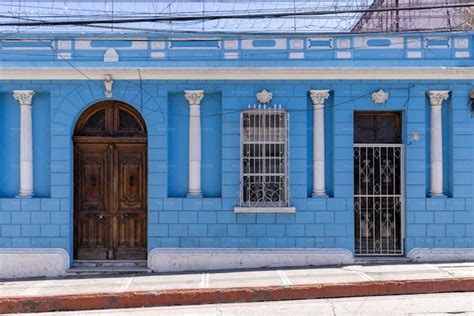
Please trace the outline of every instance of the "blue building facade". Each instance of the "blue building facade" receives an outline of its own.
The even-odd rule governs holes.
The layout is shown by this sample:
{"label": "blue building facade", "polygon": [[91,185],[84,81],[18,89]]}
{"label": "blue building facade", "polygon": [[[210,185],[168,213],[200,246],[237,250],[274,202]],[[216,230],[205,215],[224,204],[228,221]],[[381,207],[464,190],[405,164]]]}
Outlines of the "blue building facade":
{"label": "blue building facade", "polygon": [[[142,161],[144,187],[140,187],[145,218],[142,226],[124,226],[132,248],[140,242],[146,249],[145,257],[114,256],[106,244],[101,246],[106,257],[85,256],[86,260],[148,259],[148,267],[155,271],[192,270],[351,263],[359,256],[405,256],[415,260],[472,260],[474,223],[474,122],[472,109],[474,34],[466,33],[411,33],[394,36],[333,35],[329,36],[188,38],[183,36],[161,37],[129,35],[28,35],[0,41],[0,263],[2,277],[62,274],[81,259],[76,250],[87,236],[78,237],[79,206],[80,184],[76,183],[85,169],[77,166],[76,141],[78,126],[87,111],[101,102],[108,109],[118,102],[145,126],[146,148]],[[24,120],[23,108],[30,106],[31,124]],[[108,231],[109,220],[91,229]],[[103,193],[117,185],[105,179]],[[252,188],[259,192],[255,201],[252,197]],[[124,180],[132,187],[133,175]],[[32,138],[27,138],[30,125]]]}

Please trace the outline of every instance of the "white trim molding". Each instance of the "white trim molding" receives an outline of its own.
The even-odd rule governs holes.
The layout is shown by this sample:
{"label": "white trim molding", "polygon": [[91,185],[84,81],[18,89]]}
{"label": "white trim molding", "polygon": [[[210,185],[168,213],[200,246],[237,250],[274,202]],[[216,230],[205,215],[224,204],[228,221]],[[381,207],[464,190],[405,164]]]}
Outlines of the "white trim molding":
{"label": "white trim molding", "polygon": [[235,208],[234,206],[234,212],[237,213],[295,213],[297,208],[293,207],[244,207],[240,207],[236,206]]}
{"label": "white trim molding", "polygon": [[66,251],[61,248],[13,248],[9,249],[0,249],[0,278],[8,279],[15,278],[40,277],[54,277],[64,275],[69,267],[69,257]]}
{"label": "white trim molding", "polygon": [[326,196],[325,183],[325,138],[324,113],[325,101],[330,97],[330,90],[310,90],[310,95],[313,105],[313,189],[312,194],[314,197],[321,196]]}
{"label": "white trim molding", "polygon": [[140,68],[140,74],[136,68],[105,67],[87,68],[75,64],[75,68],[68,67],[62,68],[34,67],[3,67],[0,80],[50,80],[83,80],[87,79],[102,80],[104,73],[111,74],[115,80],[139,80],[141,75],[142,80],[239,80],[364,80],[410,80],[435,79],[470,80],[474,79],[474,67],[330,67],[312,68],[306,67],[265,68],[261,67],[227,67],[200,68],[184,67],[180,68],[172,67],[164,67],[160,68],[146,67]]}
{"label": "white trim molding", "polygon": [[198,197],[202,196],[201,185],[201,123],[200,110],[201,102],[204,96],[204,90],[185,90],[185,97],[189,104],[190,109],[189,113],[189,137],[188,141],[189,159],[188,191],[187,196],[190,197]]}
{"label": "white trim molding", "polygon": [[442,123],[442,103],[449,98],[450,90],[432,90],[427,93],[429,97],[431,106],[430,107],[431,111],[430,112],[431,121],[430,126],[430,158],[431,166],[430,170],[431,174],[430,183],[430,195],[433,197],[437,197],[444,196],[443,189],[443,151],[442,130],[443,132]]}
{"label": "white trim molding", "polygon": [[240,249],[204,248],[200,249],[182,248],[155,248],[149,253],[148,260],[148,267],[155,272],[203,271],[219,270],[259,268],[282,267],[325,266],[333,265],[354,264],[354,257],[348,249],[332,248],[325,249],[321,248],[294,249],[286,248],[256,249]]}
{"label": "white trim molding", "polygon": [[407,257],[411,259],[415,262],[456,262],[469,261],[474,262],[474,248],[414,248],[408,252]]}
{"label": "white trim molding", "polygon": [[18,101],[20,105],[20,188],[19,197],[32,197],[34,193],[33,188],[33,144],[32,121],[32,99],[35,94],[34,90],[13,90],[13,98]]}

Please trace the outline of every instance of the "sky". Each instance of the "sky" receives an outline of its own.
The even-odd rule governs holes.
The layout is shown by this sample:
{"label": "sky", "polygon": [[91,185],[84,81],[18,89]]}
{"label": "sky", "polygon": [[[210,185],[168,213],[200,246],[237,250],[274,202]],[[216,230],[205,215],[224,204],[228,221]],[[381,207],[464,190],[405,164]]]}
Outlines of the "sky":
{"label": "sky", "polygon": [[[367,9],[374,0],[321,0],[317,1],[289,0],[270,1],[266,0],[243,0],[239,1],[219,0],[174,0],[169,1],[137,0],[81,0],[0,0],[0,23],[11,22],[25,22],[29,20],[82,20],[131,18],[151,16],[181,16],[186,15],[199,16],[204,15],[253,14],[273,12],[293,12],[344,9]],[[48,26],[36,27],[0,26],[0,32],[119,32],[123,33],[135,32],[139,29],[151,32],[242,32],[263,33],[274,32],[278,33],[297,32],[336,32],[349,31],[359,18],[361,13],[345,14],[336,15],[280,18],[242,19],[222,19],[213,21],[163,22],[148,22],[107,25],[101,27],[67,26]]]}

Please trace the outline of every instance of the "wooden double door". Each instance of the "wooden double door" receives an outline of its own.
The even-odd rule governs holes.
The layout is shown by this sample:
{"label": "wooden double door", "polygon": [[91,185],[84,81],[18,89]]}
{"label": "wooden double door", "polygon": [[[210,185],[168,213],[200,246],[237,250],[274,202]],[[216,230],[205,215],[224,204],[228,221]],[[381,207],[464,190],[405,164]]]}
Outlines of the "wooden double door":
{"label": "wooden double door", "polygon": [[[75,217],[74,221],[75,235],[75,260],[145,260],[147,256],[147,147],[145,126],[140,116],[126,104],[112,101],[99,104],[86,111],[78,122],[74,138],[75,168]],[[123,121],[132,119],[133,123]]]}

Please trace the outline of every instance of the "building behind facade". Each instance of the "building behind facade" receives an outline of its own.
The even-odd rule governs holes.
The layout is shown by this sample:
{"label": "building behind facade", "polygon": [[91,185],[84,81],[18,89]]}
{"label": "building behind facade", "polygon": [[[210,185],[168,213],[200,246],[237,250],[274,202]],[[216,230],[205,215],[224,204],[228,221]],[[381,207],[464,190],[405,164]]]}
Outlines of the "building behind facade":
{"label": "building behind facade", "polygon": [[352,28],[352,32],[390,32],[432,30],[448,31],[465,30],[473,29],[472,19],[474,14],[473,7],[441,8],[418,10],[396,10],[397,7],[406,8],[413,8],[434,5],[432,6],[452,5],[468,3],[468,1],[451,0],[435,1],[409,0],[375,0],[369,8],[369,10],[390,9],[386,11],[378,11],[366,12]]}

